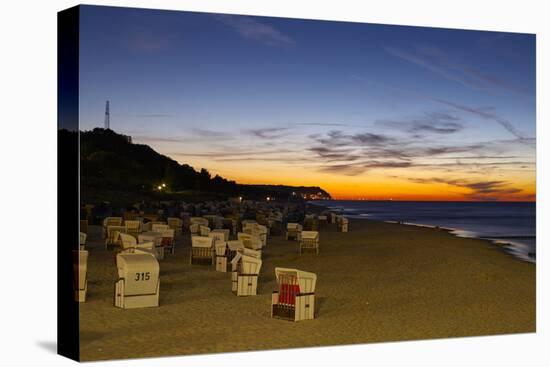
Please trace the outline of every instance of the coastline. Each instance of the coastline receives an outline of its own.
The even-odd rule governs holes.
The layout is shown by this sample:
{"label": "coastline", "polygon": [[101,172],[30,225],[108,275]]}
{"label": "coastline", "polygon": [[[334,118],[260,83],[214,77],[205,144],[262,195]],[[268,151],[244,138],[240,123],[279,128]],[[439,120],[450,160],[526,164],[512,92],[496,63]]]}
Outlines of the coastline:
{"label": "coastline", "polygon": [[[350,233],[337,232],[334,224],[329,224],[320,228],[320,255],[299,255],[298,242],[285,240],[284,236],[270,236],[264,252],[257,297],[237,297],[231,291],[230,274],[215,272],[212,266],[189,265],[190,237],[188,233],[178,236],[175,254],[166,256],[161,262],[160,308],[121,310],[113,307],[113,282],[116,277],[116,268],[113,263],[113,251],[106,251],[100,237],[100,229],[93,226],[89,229],[88,300],[80,305],[81,351],[83,360],[100,360],[116,358],[136,358],[180,354],[212,353],[412,340],[536,332],[536,265],[516,260],[485,240],[457,237],[443,230],[357,219],[350,219]],[[296,268],[316,273],[318,277],[315,306],[316,319],[296,323],[270,318],[271,293],[276,287],[274,272],[275,266]]]}
{"label": "coastline", "polygon": [[[458,228],[440,226],[422,223],[406,222],[402,222],[387,220],[374,219],[367,216],[355,215],[347,215],[348,219],[367,220],[404,225],[444,230],[459,238],[471,238],[486,241],[500,249],[505,253],[511,256],[517,260],[524,261],[529,263],[536,264],[536,253],[528,253],[527,254],[518,251],[515,247],[524,245],[522,243],[512,241],[509,239],[518,238],[535,239],[535,237],[528,236],[520,237],[503,237],[493,238],[475,235],[468,235],[465,233],[471,233]],[[308,204],[317,207],[312,212],[317,214],[326,210],[334,211],[335,210],[319,201],[309,201]],[[344,214],[345,210],[342,210],[342,214]]]}

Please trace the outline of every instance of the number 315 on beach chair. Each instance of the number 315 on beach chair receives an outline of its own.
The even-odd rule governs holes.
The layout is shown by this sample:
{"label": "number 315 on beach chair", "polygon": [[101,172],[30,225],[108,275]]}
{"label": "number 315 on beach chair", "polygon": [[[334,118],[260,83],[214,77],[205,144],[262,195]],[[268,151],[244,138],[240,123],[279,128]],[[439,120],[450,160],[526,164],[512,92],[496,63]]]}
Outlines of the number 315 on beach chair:
{"label": "number 315 on beach chair", "polygon": [[159,306],[159,290],[160,286],[159,269],[159,263],[153,255],[141,253],[118,253],[116,259],[119,278],[115,283],[114,300],[114,306],[128,309],[132,308],[155,307]]}

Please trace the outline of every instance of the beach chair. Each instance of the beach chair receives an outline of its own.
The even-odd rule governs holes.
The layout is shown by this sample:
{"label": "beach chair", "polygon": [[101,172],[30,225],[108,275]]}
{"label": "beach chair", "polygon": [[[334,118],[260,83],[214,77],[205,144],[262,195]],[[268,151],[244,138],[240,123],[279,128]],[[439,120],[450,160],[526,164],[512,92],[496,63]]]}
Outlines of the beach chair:
{"label": "beach chair", "polygon": [[262,246],[266,246],[267,242],[267,227],[256,223],[253,223],[246,225],[243,230],[243,232],[251,235],[260,238],[261,242],[262,242]]}
{"label": "beach chair", "polygon": [[148,221],[150,222],[141,222],[140,227],[140,232],[145,232],[152,231],[152,222]]}
{"label": "beach chair", "polygon": [[151,230],[154,232],[161,232],[165,230],[169,229],[169,227],[167,224],[161,223],[153,223],[151,226]]}
{"label": "beach chair", "polygon": [[200,233],[200,227],[201,225],[197,223],[194,223],[189,226],[189,231],[192,236],[195,235],[199,235]]}
{"label": "beach chair", "polygon": [[88,233],[88,220],[80,220],[80,226],[79,231],[86,234]]}
{"label": "beach chair", "polygon": [[[236,256],[237,252],[242,250],[245,248],[243,242],[239,240],[231,240],[226,242],[228,250],[228,256],[227,254],[228,262],[229,262]],[[228,266],[230,265],[229,263]]]}
{"label": "beach chair", "polygon": [[77,251],[73,251],[74,260],[73,264],[74,268],[74,291],[75,301],[80,302],[86,302],[87,286],[87,273],[88,251],[82,250]]}
{"label": "beach chair", "polygon": [[228,229],[215,229],[210,232],[212,233],[219,233],[223,234],[224,241],[228,241],[229,239],[230,234],[230,230]]}
{"label": "beach chair", "polygon": [[300,243],[300,253],[311,251],[317,254],[319,253],[319,232],[315,231],[302,231]]}
{"label": "beach chair", "polygon": [[262,260],[259,258],[239,253],[235,257],[232,261],[232,266],[234,270],[232,273],[232,291],[238,296],[249,296],[256,295],[257,293],[258,276],[262,265]]}
{"label": "beach chair", "polygon": [[108,227],[111,226],[122,226],[122,217],[106,217],[103,222],[103,238],[107,238],[108,234]]}
{"label": "beach chair", "polygon": [[328,222],[328,219],[326,215],[320,215],[317,217],[319,228],[323,228]]}
{"label": "beach chair", "polygon": [[239,232],[237,235],[239,241],[241,241],[244,245],[244,247],[256,250],[260,250],[263,246],[261,239],[257,236],[246,233]]}
{"label": "beach chair", "polygon": [[213,238],[214,247],[218,242],[226,242],[225,235],[223,232],[214,232],[217,230],[212,230],[207,236]]}
{"label": "beach chair", "polygon": [[286,240],[293,239],[300,241],[303,228],[301,224],[295,223],[288,223],[287,225]]}
{"label": "beach chair", "polygon": [[164,252],[164,250],[170,250],[170,253],[173,254],[175,253],[175,235],[176,231],[174,229],[170,228],[162,231],[161,247],[162,247]]}
{"label": "beach chair", "polygon": [[199,228],[199,235],[201,236],[208,237],[211,231],[211,230],[208,226],[200,225]]}
{"label": "beach chair", "polygon": [[79,237],[79,244],[80,250],[84,250],[85,248],[86,241],[87,237],[87,234],[82,232],[80,232]]}
{"label": "beach chair", "polygon": [[119,237],[118,241],[122,249],[122,253],[143,253],[152,255],[156,258],[160,257],[154,242],[150,241],[146,241],[138,243],[136,238],[134,236],[123,233],[119,233]]}
{"label": "beach chair", "polygon": [[107,250],[109,245],[117,245],[118,243],[119,233],[125,233],[126,229],[126,227],[121,225],[109,225],[106,232],[107,234],[105,241],[105,249]]}
{"label": "beach chair", "polygon": [[126,234],[131,235],[137,238],[140,232],[140,228],[141,222],[137,220],[126,220],[125,222]]}
{"label": "beach chair", "polygon": [[339,220],[338,225],[338,231],[341,232],[348,232],[348,228],[349,223],[348,218],[342,216]]}
{"label": "beach chair", "polygon": [[183,224],[183,220],[179,218],[174,217],[170,217],[168,218],[167,219],[167,224],[169,227],[170,228],[174,230],[176,235],[180,234],[182,231]]}
{"label": "beach chair", "polygon": [[127,309],[133,308],[152,307],[158,307],[159,303],[159,291],[160,285],[159,268],[159,264],[155,257],[149,254],[141,253],[119,253],[116,257],[116,261],[118,272],[118,278],[115,283],[114,306]]}
{"label": "beach chair", "polygon": [[271,317],[278,318],[286,320],[295,321],[314,319],[315,288],[317,278],[316,274],[295,269],[283,268],[276,267],[275,270],[277,285],[277,290],[272,293]]}
{"label": "beach chair", "polygon": [[190,264],[203,264],[212,265],[214,261],[213,250],[213,237],[193,236],[191,237],[192,243],[190,254]]}
{"label": "beach chair", "polygon": [[228,270],[228,251],[227,242],[223,241],[219,241],[215,243],[216,263],[216,271],[221,272],[227,272]]}

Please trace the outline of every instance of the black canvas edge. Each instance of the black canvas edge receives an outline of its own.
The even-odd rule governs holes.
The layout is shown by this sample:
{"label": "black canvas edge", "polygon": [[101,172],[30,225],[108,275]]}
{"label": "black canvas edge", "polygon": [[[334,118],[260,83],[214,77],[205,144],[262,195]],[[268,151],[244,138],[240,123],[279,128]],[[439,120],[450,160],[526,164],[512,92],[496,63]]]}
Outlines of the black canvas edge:
{"label": "black canvas edge", "polygon": [[79,318],[79,304],[75,300],[74,289],[75,273],[73,267],[73,251],[79,248],[79,149],[79,24],[80,8],[76,6],[57,13],[57,39],[58,109],[57,156],[57,195],[57,247],[57,353],[68,358],[80,361]]}

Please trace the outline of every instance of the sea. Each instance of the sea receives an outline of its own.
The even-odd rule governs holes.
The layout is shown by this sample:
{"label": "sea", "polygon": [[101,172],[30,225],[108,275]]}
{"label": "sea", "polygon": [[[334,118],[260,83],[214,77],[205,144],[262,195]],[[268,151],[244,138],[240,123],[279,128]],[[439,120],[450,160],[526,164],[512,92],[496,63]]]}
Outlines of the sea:
{"label": "sea", "polygon": [[504,250],[521,260],[536,263],[536,204],[532,202],[429,202],[397,201],[342,201],[330,200],[311,202],[339,211],[349,218],[363,218],[388,222],[399,222],[404,224],[444,228],[450,230],[455,236],[477,238],[490,240],[501,245]]}

